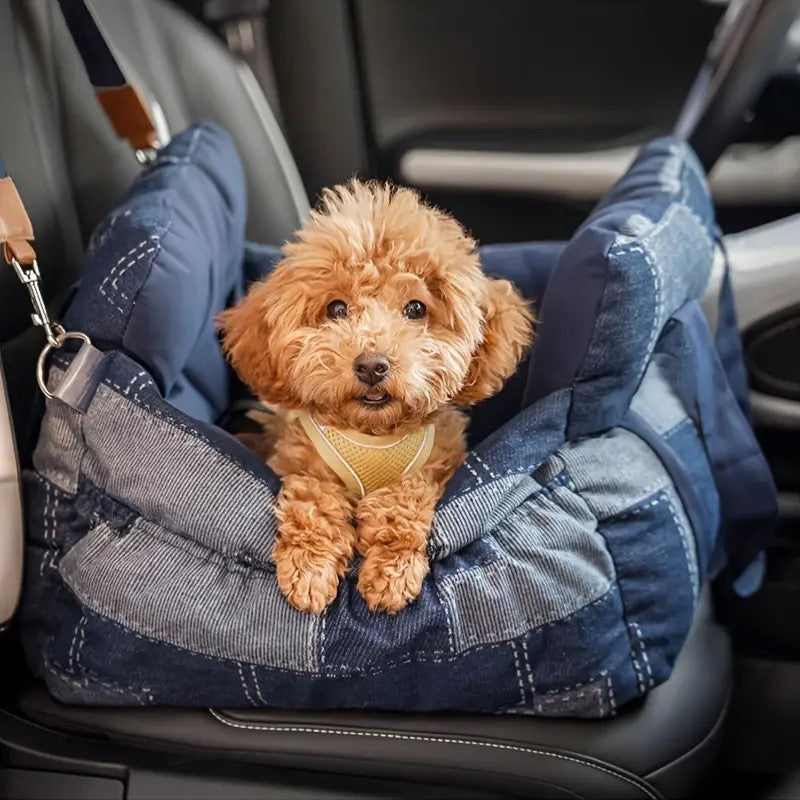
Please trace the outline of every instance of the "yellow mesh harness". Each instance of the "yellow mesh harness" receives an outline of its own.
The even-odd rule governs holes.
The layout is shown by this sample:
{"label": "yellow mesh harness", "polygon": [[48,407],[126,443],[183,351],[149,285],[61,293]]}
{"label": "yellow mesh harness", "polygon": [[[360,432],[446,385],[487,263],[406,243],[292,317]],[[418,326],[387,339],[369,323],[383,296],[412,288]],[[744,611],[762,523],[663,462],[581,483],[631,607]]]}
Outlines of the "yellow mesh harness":
{"label": "yellow mesh harness", "polygon": [[320,424],[304,411],[298,415],[301,425],[321,457],[349,489],[358,492],[362,498],[368,493],[396,482],[404,475],[422,467],[429,459],[433,446],[435,429],[432,424],[401,436],[373,436],[350,430],[343,431]]}

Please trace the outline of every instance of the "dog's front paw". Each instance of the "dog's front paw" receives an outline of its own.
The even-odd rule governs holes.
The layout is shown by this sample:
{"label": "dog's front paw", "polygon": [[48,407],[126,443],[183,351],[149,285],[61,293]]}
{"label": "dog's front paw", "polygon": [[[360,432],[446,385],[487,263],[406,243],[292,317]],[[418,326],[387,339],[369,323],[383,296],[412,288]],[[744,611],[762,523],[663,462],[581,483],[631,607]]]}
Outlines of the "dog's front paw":
{"label": "dog's front paw", "polygon": [[429,570],[429,563],[426,555],[418,551],[394,551],[387,548],[377,547],[370,550],[360,566],[358,584],[358,589],[370,609],[375,612],[396,613],[414,601],[420,593],[424,579]]}
{"label": "dog's front paw", "polygon": [[286,545],[278,541],[274,554],[278,585],[290,604],[299,610],[319,614],[336,598],[341,575],[344,571],[339,559],[329,554],[322,555],[312,554],[304,547],[295,545]]}

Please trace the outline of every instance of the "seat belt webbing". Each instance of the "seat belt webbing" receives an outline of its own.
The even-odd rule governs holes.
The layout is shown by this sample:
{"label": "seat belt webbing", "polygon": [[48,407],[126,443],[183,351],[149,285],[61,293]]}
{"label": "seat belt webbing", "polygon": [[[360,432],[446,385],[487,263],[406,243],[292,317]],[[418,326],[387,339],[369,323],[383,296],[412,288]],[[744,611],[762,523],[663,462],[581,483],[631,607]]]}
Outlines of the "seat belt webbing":
{"label": "seat belt webbing", "polygon": [[99,102],[119,137],[128,140],[141,162],[149,162],[160,145],[155,122],[147,105],[137,87],[128,81],[108,39],[103,32],[87,0],[58,0],[61,11],[84,65]]}

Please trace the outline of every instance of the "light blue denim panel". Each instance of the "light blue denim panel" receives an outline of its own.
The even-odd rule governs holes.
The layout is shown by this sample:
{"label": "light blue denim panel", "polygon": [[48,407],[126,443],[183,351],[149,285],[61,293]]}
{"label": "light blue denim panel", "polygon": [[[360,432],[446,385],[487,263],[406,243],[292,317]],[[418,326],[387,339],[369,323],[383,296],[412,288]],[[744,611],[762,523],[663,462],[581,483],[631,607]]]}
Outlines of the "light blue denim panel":
{"label": "light blue denim panel", "polygon": [[605,594],[615,579],[615,570],[603,538],[596,530],[596,519],[584,501],[563,486],[554,492],[540,492],[506,515],[488,539],[497,551],[497,558],[490,564],[441,577],[437,583],[439,595],[447,611],[456,652],[462,652],[476,645],[506,640],[543,625],[566,617]]}
{"label": "light blue denim panel", "polygon": [[439,560],[459,551],[472,542],[488,533],[513,509],[542,487],[527,474],[515,474],[494,480],[449,501],[438,509],[432,527],[429,543],[429,554],[432,559]]}
{"label": "light blue denim panel", "polygon": [[[700,298],[707,284],[713,262],[714,244],[703,224],[699,222],[690,209],[685,204],[674,204],[665,213],[659,224],[638,240],[646,252],[648,264],[654,264],[657,272],[657,303],[659,310],[658,331],[668,319],[688,298]],[[675,264],[683,265],[683,269],[676,269]]]}
{"label": "light blue denim panel", "polygon": [[598,519],[605,519],[620,513],[658,491],[672,486],[671,480],[660,460],[648,445],[639,437],[625,429],[615,428],[598,436],[567,443],[557,452],[568,470],[575,488],[584,499]]}
{"label": "light blue denim panel", "polygon": [[186,538],[140,518],[122,535],[103,522],[95,527],[62,559],[59,572],[82,605],[140,634],[202,654],[289,669],[314,672],[318,668],[315,644],[320,616],[299,612],[287,603],[277,586],[274,574],[215,554]]}
{"label": "light blue denim panel", "polygon": [[83,422],[83,433],[89,451],[81,466],[87,478],[114,498],[131,506],[145,517],[194,539],[206,548],[229,556],[246,550],[256,561],[270,561],[276,534],[273,493],[266,484],[207,442],[199,432],[176,424],[159,416],[155,409],[146,409],[105,385],[100,385]]}
{"label": "light blue denim panel", "polygon": [[[81,457],[84,448],[80,431],[80,414],[59,401],[52,400],[47,402],[47,409],[42,422],[38,443],[33,455],[33,462],[37,471],[67,493],[74,494],[77,490]],[[60,381],[63,372],[53,367],[51,371],[50,381]]]}
{"label": "light blue denim panel", "polygon": [[640,386],[632,400],[631,409],[637,413],[661,436],[689,419],[687,412],[667,378],[663,363],[667,357],[656,352],[647,368]]}

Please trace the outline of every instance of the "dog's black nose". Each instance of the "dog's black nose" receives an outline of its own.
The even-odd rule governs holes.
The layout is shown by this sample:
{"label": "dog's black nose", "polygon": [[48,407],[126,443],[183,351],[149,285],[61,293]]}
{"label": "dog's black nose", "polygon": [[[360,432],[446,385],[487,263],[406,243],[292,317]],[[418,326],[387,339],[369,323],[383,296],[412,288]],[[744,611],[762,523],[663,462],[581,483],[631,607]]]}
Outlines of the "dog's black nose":
{"label": "dog's black nose", "polygon": [[363,354],[356,358],[354,362],[354,371],[357,377],[361,382],[370,386],[375,386],[385,379],[389,373],[390,367],[388,359],[383,355],[371,353],[373,354]]}

